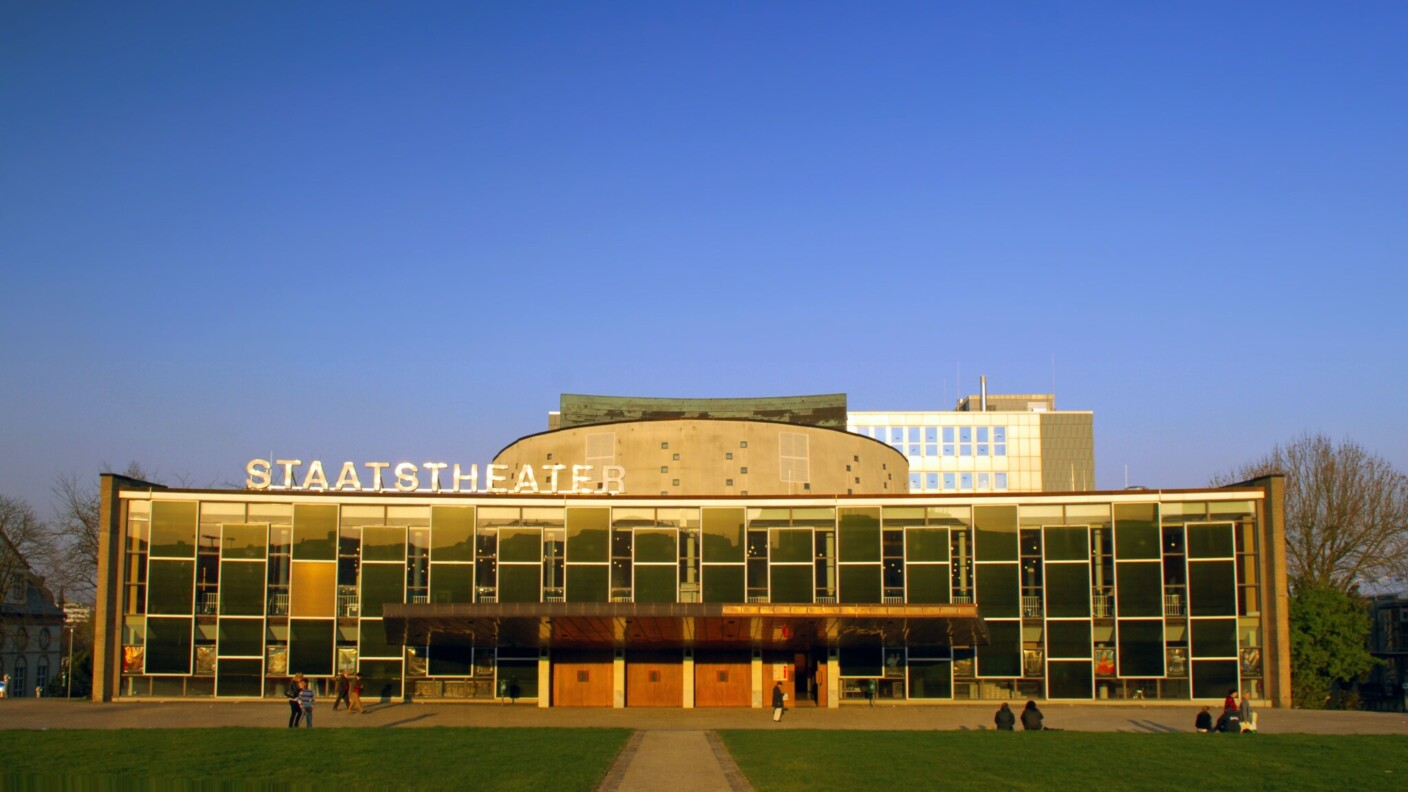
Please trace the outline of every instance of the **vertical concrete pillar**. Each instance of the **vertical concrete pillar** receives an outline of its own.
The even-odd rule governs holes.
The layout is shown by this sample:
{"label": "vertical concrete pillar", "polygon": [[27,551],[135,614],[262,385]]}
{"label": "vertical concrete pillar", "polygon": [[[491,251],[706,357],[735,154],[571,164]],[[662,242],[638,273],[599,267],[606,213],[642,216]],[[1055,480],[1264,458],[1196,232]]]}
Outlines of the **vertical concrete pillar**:
{"label": "vertical concrete pillar", "polygon": [[760,709],[763,705],[763,667],[762,654],[760,650],[753,650],[751,658],[751,707]]}
{"label": "vertical concrete pillar", "polygon": [[687,709],[694,708],[695,704],[695,672],[693,651],[686,648],[682,662],[682,669],[683,707]]}
{"label": "vertical concrete pillar", "polygon": [[547,708],[551,706],[551,671],[550,650],[541,648],[538,663],[538,708]]}
{"label": "vertical concrete pillar", "polygon": [[613,657],[613,691],[612,704],[613,708],[624,708],[626,704],[626,675],[624,650],[615,650]]}
{"label": "vertical concrete pillar", "polygon": [[826,668],[827,700],[827,708],[839,708],[841,687],[839,676],[840,669],[839,664],[838,650],[834,648],[827,649]]}

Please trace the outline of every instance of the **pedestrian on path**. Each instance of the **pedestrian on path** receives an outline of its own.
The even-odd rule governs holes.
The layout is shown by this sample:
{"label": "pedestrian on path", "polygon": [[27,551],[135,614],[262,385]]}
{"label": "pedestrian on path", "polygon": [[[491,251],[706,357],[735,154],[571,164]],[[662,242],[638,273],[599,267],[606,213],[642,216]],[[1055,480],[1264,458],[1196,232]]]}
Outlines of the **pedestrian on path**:
{"label": "pedestrian on path", "polygon": [[350,699],[348,713],[355,712],[366,713],[362,700],[361,695],[363,691],[363,684],[360,674],[355,674],[352,679],[350,685]]}
{"label": "pedestrian on path", "polygon": [[780,722],[784,709],[785,699],[785,695],[782,690],[780,681],[776,682],[772,692],[773,722]]}
{"label": "pedestrian on path", "polygon": [[298,695],[298,702],[302,712],[302,718],[307,728],[311,729],[313,726],[313,712],[316,698],[315,693],[306,680],[300,680]]}
{"label": "pedestrian on path", "polygon": [[297,728],[301,720],[302,710],[298,700],[300,684],[303,680],[303,676],[301,673],[295,675],[289,682],[284,693],[290,706],[290,714],[288,724],[288,728]]}
{"label": "pedestrian on path", "polygon": [[331,710],[336,711],[341,703],[346,703],[350,712],[350,700],[349,702],[350,688],[350,681],[347,673],[344,669],[338,677],[336,687],[336,697]]}

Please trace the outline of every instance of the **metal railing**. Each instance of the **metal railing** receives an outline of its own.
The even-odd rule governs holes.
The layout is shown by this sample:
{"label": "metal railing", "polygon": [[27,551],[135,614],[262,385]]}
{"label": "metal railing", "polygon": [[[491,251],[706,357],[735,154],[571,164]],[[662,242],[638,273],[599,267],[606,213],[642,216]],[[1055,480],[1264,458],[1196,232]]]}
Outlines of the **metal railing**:
{"label": "metal railing", "polygon": [[1180,594],[1164,594],[1164,607],[1166,616],[1185,616],[1184,603]]}
{"label": "metal railing", "polygon": [[1021,598],[1022,612],[1023,617],[1041,617],[1043,612],[1042,597],[1038,596],[1024,596]]}

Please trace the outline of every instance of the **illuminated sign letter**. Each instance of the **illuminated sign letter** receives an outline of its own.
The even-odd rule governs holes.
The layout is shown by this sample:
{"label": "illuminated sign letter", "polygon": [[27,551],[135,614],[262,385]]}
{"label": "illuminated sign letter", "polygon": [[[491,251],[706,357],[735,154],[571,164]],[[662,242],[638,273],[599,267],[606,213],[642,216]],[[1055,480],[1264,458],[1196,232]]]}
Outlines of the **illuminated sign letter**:
{"label": "illuminated sign letter", "polygon": [[396,479],[396,490],[404,492],[412,492],[417,490],[419,486],[417,475],[418,469],[415,464],[407,462],[402,462],[397,465],[395,469]]}
{"label": "illuminated sign letter", "polygon": [[373,471],[373,480],[371,490],[379,492],[383,490],[382,479],[382,471],[390,466],[390,463],[382,462],[369,462],[365,465]]}
{"label": "illuminated sign letter", "polygon": [[625,484],[624,480],[626,471],[625,467],[617,465],[606,465],[602,467],[602,479],[604,491],[608,493],[625,493]]}
{"label": "illuminated sign letter", "polygon": [[526,491],[533,494],[538,493],[539,489],[532,465],[524,465],[519,471],[513,492],[518,493]]}
{"label": "illuminated sign letter", "polygon": [[337,480],[334,489],[341,490],[352,489],[353,491],[362,489],[362,485],[354,464],[349,461],[344,462]]}
{"label": "illuminated sign letter", "polygon": [[269,488],[271,481],[271,466],[269,460],[261,459],[253,459],[247,465],[247,475],[246,486],[251,489],[264,490]]}
{"label": "illuminated sign letter", "polygon": [[595,467],[591,465],[572,465],[572,469],[571,480],[572,488],[569,492],[576,493],[584,493],[592,491],[587,487],[583,486],[590,483],[591,478],[590,473]]}
{"label": "illuminated sign letter", "polygon": [[431,492],[440,492],[440,472],[449,466],[445,463],[441,463],[425,462],[422,467],[426,470],[429,470],[431,474]]}
{"label": "illuminated sign letter", "polygon": [[566,465],[557,464],[555,465],[546,465],[542,466],[544,470],[549,472],[549,483],[548,490],[551,494],[559,492],[559,472],[566,469]]}
{"label": "illuminated sign letter", "polygon": [[294,468],[302,464],[302,460],[276,460],[276,464],[282,467],[284,476],[282,485],[274,487],[280,489],[287,489],[294,488],[296,484],[293,472]]}
{"label": "illuminated sign letter", "polygon": [[302,489],[309,490],[323,490],[327,488],[328,484],[326,476],[322,464],[320,460],[312,460],[310,464],[302,485]]}
{"label": "illuminated sign letter", "polygon": [[501,482],[506,480],[505,476],[495,475],[495,470],[506,470],[508,465],[490,464],[486,466],[486,492],[495,493],[501,493],[507,491],[503,488],[495,487],[496,482]]}
{"label": "illuminated sign letter", "polygon": [[468,481],[470,486],[467,492],[477,492],[478,472],[478,464],[470,464],[467,474],[462,474],[460,464],[456,463],[453,467],[452,488],[453,492],[461,492],[461,482]]}

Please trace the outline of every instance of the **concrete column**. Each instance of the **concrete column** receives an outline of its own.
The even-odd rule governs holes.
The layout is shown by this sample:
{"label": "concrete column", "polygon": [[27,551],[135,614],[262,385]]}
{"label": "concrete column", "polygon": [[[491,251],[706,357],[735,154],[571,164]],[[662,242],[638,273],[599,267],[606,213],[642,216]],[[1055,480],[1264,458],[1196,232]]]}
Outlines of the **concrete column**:
{"label": "concrete column", "polygon": [[837,649],[828,649],[826,662],[827,708],[839,708],[841,688],[839,676],[839,661]]}
{"label": "concrete column", "polygon": [[760,709],[763,705],[763,664],[761,652],[756,650],[752,652],[751,665],[751,691],[752,695],[751,706]]}
{"label": "concrete column", "polygon": [[551,706],[551,671],[550,650],[542,649],[539,656],[538,665],[538,688],[539,692],[538,703],[538,708],[547,708]]}
{"label": "concrete column", "polygon": [[624,652],[618,649],[613,655],[613,695],[612,704],[613,708],[624,708],[626,704],[625,675],[626,677]]}
{"label": "concrete column", "polygon": [[687,709],[694,708],[695,704],[695,677],[694,658],[692,650],[685,650],[684,657],[682,661],[683,686],[683,697],[682,706]]}

